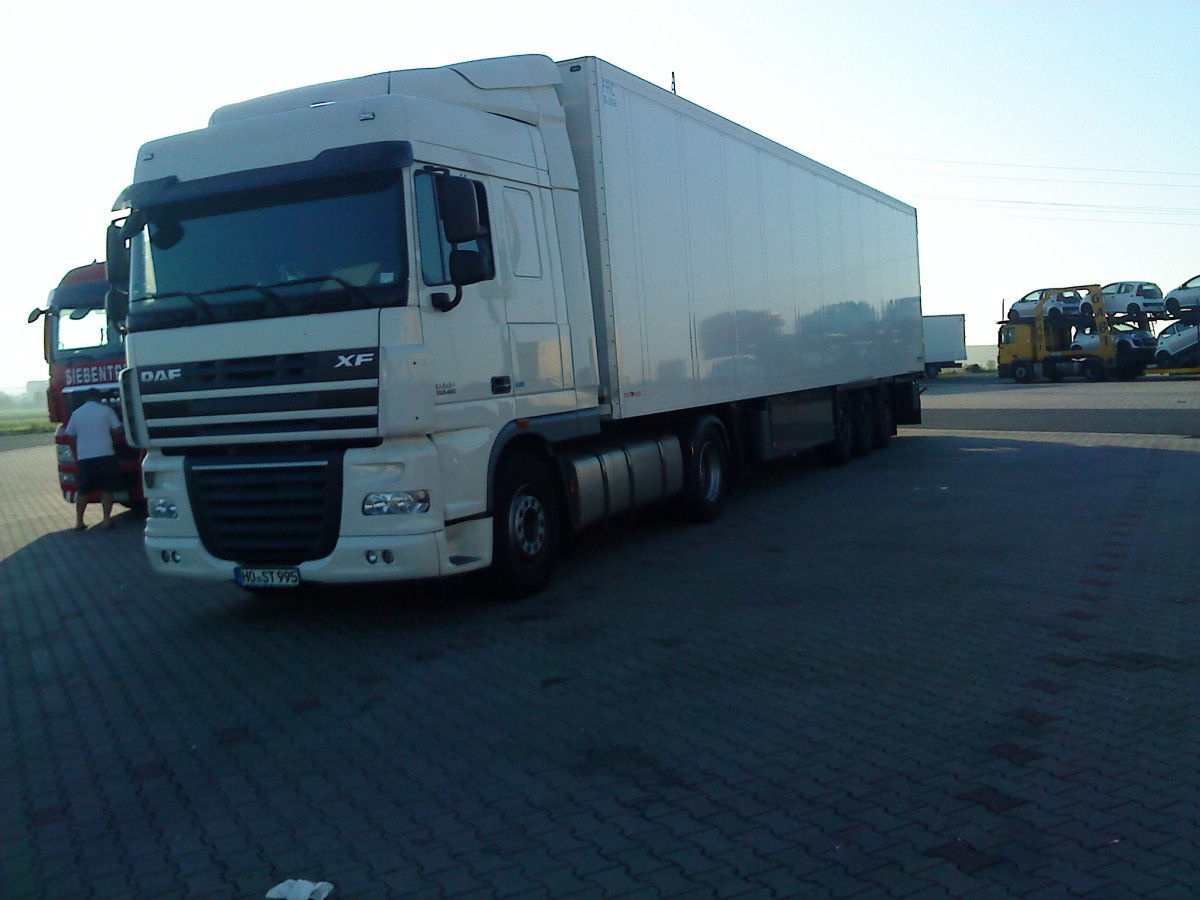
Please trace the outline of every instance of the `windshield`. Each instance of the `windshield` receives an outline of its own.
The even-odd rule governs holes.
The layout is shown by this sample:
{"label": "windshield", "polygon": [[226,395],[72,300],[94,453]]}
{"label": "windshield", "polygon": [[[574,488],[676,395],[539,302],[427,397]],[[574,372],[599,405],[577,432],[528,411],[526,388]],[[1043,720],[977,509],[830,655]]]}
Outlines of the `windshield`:
{"label": "windshield", "polygon": [[52,292],[49,301],[51,315],[51,348],[56,358],[80,355],[78,351],[121,348],[122,336],[117,330],[109,328],[104,303],[108,287],[107,282],[94,280],[59,286]]}
{"label": "windshield", "polygon": [[77,308],[61,310],[55,320],[54,349],[57,355],[69,355],[74,351],[90,349],[103,349],[109,345],[111,336],[113,345],[120,345],[120,335],[114,330],[110,332],[104,308],[94,309]]}
{"label": "windshield", "polygon": [[141,210],[148,222],[131,241],[130,305],[127,328],[133,331],[312,313],[352,308],[403,305],[407,281],[403,199],[398,169],[254,189]]}

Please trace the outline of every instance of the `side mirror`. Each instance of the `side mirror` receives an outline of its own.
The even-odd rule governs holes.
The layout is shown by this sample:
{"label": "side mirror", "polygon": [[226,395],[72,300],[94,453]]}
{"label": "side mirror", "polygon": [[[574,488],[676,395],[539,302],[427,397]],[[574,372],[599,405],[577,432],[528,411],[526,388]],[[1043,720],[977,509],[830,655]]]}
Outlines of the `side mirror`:
{"label": "side mirror", "polygon": [[435,179],[439,214],[447,241],[454,245],[469,242],[487,234],[486,229],[483,225],[475,183],[466,177],[438,174]]}
{"label": "side mirror", "polygon": [[49,311],[38,308],[36,308],[28,315],[27,322],[31,324],[37,321],[40,317]]}
{"label": "side mirror", "polygon": [[478,283],[490,277],[484,256],[480,251],[453,249],[449,256],[449,267],[451,283],[455,285],[455,293],[453,298],[443,292],[431,295],[431,303],[434,308],[442,312],[449,312],[458,306],[463,297],[462,286]]}
{"label": "side mirror", "polygon": [[111,285],[121,285],[128,284],[130,272],[128,239],[123,226],[113,223],[108,226],[106,237],[106,277]]}
{"label": "side mirror", "polygon": [[105,307],[109,321],[113,323],[120,323],[124,322],[128,314],[129,297],[128,293],[113,285],[108,291],[105,298]]}
{"label": "side mirror", "polygon": [[485,260],[483,254],[477,250],[453,249],[449,255],[449,272],[452,283],[457,286],[462,286],[474,284],[484,281],[489,277]]}

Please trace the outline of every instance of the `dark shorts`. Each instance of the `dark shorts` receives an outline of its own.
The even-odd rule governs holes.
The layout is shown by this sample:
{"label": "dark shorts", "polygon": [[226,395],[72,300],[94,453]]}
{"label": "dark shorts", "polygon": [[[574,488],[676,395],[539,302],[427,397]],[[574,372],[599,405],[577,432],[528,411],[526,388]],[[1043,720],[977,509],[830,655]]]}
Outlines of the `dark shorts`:
{"label": "dark shorts", "polygon": [[106,492],[116,492],[120,487],[118,463],[115,456],[108,456],[78,460],[78,493],[87,494],[97,491]]}

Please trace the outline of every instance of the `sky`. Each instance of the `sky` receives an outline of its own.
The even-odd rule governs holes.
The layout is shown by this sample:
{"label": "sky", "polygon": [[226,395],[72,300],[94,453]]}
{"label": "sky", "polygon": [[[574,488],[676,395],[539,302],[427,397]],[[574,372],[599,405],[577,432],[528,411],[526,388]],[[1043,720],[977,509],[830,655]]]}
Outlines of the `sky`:
{"label": "sky", "polygon": [[6,86],[6,124],[0,157],[12,208],[0,226],[0,256],[15,285],[0,299],[0,390],[46,378],[39,327],[25,322],[67,270],[101,257],[112,202],[131,179],[137,148],[147,140],[204,127],[217,106],[307,84],[508,54],[541,53],[558,60],[593,54],[659,85],[698,104],[913,205],[918,211],[924,313],[964,313],[969,344],[993,344],[1003,305],[1037,288],[1129,280],[1155,281],[1166,292],[1200,271],[1200,0],[904,0],[708,0],[583,3],[461,0],[447,7],[355,0],[331,4],[261,0],[138,3],[113,7],[67,0],[55,3],[8,4],[0,15],[0,78]]}

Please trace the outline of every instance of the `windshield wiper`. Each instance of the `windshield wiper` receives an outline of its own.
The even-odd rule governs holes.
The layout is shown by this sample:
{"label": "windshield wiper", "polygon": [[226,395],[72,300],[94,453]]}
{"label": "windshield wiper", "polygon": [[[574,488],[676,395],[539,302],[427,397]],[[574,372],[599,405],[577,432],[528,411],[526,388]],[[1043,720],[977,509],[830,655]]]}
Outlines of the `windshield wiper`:
{"label": "windshield wiper", "polygon": [[255,284],[241,284],[232,286],[207,290],[200,293],[196,297],[224,294],[240,291],[253,291],[258,293],[269,300],[277,312],[283,313],[289,310],[280,298],[266,286]]}
{"label": "windshield wiper", "polygon": [[[135,301],[139,303],[149,300],[158,301],[184,297],[193,303],[195,307],[202,311],[211,322],[215,320],[212,308],[203,298],[200,294],[183,291],[156,293],[147,294]],[[154,317],[170,319],[173,311],[178,318],[179,309],[170,311],[157,311],[144,313]]]}
{"label": "windshield wiper", "polygon": [[[266,287],[273,288],[283,288],[301,285],[318,284],[333,282],[343,288],[345,292],[344,296],[351,298],[363,306],[371,306],[369,298],[365,292],[359,287],[339,276],[330,274],[293,280],[286,280]],[[309,306],[322,306],[327,304],[312,299],[316,302],[310,302]],[[350,302],[336,304],[342,307],[348,307]]]}

